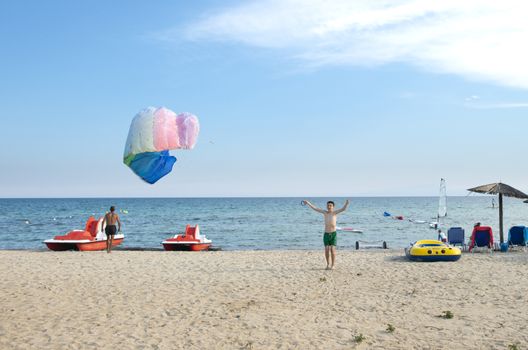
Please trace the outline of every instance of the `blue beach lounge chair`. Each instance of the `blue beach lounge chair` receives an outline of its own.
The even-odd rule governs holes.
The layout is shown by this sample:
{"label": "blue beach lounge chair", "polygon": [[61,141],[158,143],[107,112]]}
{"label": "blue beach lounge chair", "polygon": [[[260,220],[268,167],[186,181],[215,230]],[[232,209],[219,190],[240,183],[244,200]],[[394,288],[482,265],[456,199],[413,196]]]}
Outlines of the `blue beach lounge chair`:
{"label": "blue beach lounge chair", "polygon": [[493,235],[491,227],[487,226],[475,226],[472,233],[471,238],[471,242],[469,248],[469,252],[473,252],[474,248],[483,248],[487,249],[490,254],[493,250]]}
{"label": "blue beach lounge chair", "polygon": [[521,249],[525,250],[526,247],[528,242],[528,228],[524,226],[514,226],[509,229],[508,238],[508,245],[511,247],[517,246],[524,247]]}
{"label": "blue beach lounge chair", "polygon": [[465,231],[463,228],[459,227],[451,227],[448,231],[447,235],[448,237],[448,243],[454,246],[458,244],[462,245],[460,246],[465,246],[465,240],[464,242],[465,236]]}

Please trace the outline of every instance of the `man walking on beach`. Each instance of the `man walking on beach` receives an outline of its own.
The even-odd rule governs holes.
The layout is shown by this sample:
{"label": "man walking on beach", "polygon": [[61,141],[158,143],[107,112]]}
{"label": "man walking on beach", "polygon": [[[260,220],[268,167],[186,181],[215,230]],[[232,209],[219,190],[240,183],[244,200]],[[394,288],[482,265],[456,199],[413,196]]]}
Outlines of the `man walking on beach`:
{"label": "man walking on beach", "polygon": [[[105,232],[107,236],[107,253],[110,253],[111,251],[114,236],[116,233],[121,231],[121,224],[119,216],[115,212],[115,206],[110,206],[110,212],[106,213],[102,223],[102,228],[106,222]],[[116,228],[116,223],[118,224],[118,228]]]}
{"label": "man walking on beach", "polygon": [[335,205],[333,201],[327,201],[327,209],[326,211],[316,207],[306,199],[302,203],[307,205],[315,211],[324,215],[325,227],[323,239],[324,244],[325,248],[325,256],[327,265],[326,269],[333,269],[335,261],[337,236],[336,232],[337,220],[337,215],[343,212],[348,208],[349,204],[349,200],[347,199],[344,205],[341,209],[334,210]]}

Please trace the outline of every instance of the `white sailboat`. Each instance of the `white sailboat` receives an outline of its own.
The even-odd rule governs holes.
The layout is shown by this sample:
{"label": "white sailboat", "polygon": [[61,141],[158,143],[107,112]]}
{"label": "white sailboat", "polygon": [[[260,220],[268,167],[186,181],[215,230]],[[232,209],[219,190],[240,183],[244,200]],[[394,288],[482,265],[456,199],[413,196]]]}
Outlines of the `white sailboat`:
{"label": "white sailboat", "polygon": [[436,221],[429,224],[430,228],[436,229],[441,226],[443,218],[447,217],[447,201],[446,188],[445,179],[442,178],[440,182],[439,200],[438,211]]}

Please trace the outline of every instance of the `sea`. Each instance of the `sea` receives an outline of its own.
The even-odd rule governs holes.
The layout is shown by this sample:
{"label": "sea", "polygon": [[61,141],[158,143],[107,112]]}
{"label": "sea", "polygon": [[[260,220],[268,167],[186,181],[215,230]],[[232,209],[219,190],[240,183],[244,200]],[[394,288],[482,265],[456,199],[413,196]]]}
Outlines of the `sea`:
{"label": "sea", "polygon": [[[327,200],[334,200],[338,209],[344,204],[345,198],[329,197],[325,198],[95,198],[35,199],[0,199],[0,250],[46,250],[43,240],[67,233],[74,229],[83,229],[88,216],[102,217],[112,204],[116,207],[123,223],[124,243],[117,249],[162,249],[161,241],[184,231],[187,224],[200,226],[201,233],[211,239],[216,249],[232,251],[237,250],[322,250],[323,216],[300,203],[304,199],[308,199],[317,206],[325,208]],[[338,249],[353,250],[358,242],[361,248],[377,248],[384,240],[389,248],[402,248],[419,239],[437,239],[437,232],[429,227],[429,222],[436,221],[438,210],[438,197],[362,197],[350,199],[350,208],[338,216],[338,226],[362,230],[362,233],[338,231]],[[448,215],[441,222],[441,229],[445,231],[450,227],[458,226],[464,228],[468,238],[475,223],[492,226],[495,238],[499,238],[499,216],[497,197],[472,195],[463,197],[447,197]],[[528,205],[517,199],[504,198],[504,234],[506,238],[509,226],[528,224]],[[384,216],[384,212],[405,218],[400,220]]]}

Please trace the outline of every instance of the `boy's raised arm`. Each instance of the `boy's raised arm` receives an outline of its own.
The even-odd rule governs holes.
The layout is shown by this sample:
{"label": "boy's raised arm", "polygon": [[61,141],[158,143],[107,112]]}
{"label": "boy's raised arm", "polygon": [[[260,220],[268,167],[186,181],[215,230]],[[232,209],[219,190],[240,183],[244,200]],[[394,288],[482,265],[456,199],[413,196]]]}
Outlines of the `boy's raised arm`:
{"label": "boy's raised arm", "polygon": [[335,213],[338,214],[343,212],[348,208],[349,204],[350,203],[348,199],[347,199],[344,205],[341,209],[336,210]]}
{"label": "boy's raised arm", "polygon": [[321,209],[316,207],[307,200],[304,200],[304,203],[310,207],[312,209],[317,212],[324,214],[325,212],[325,211]]}

